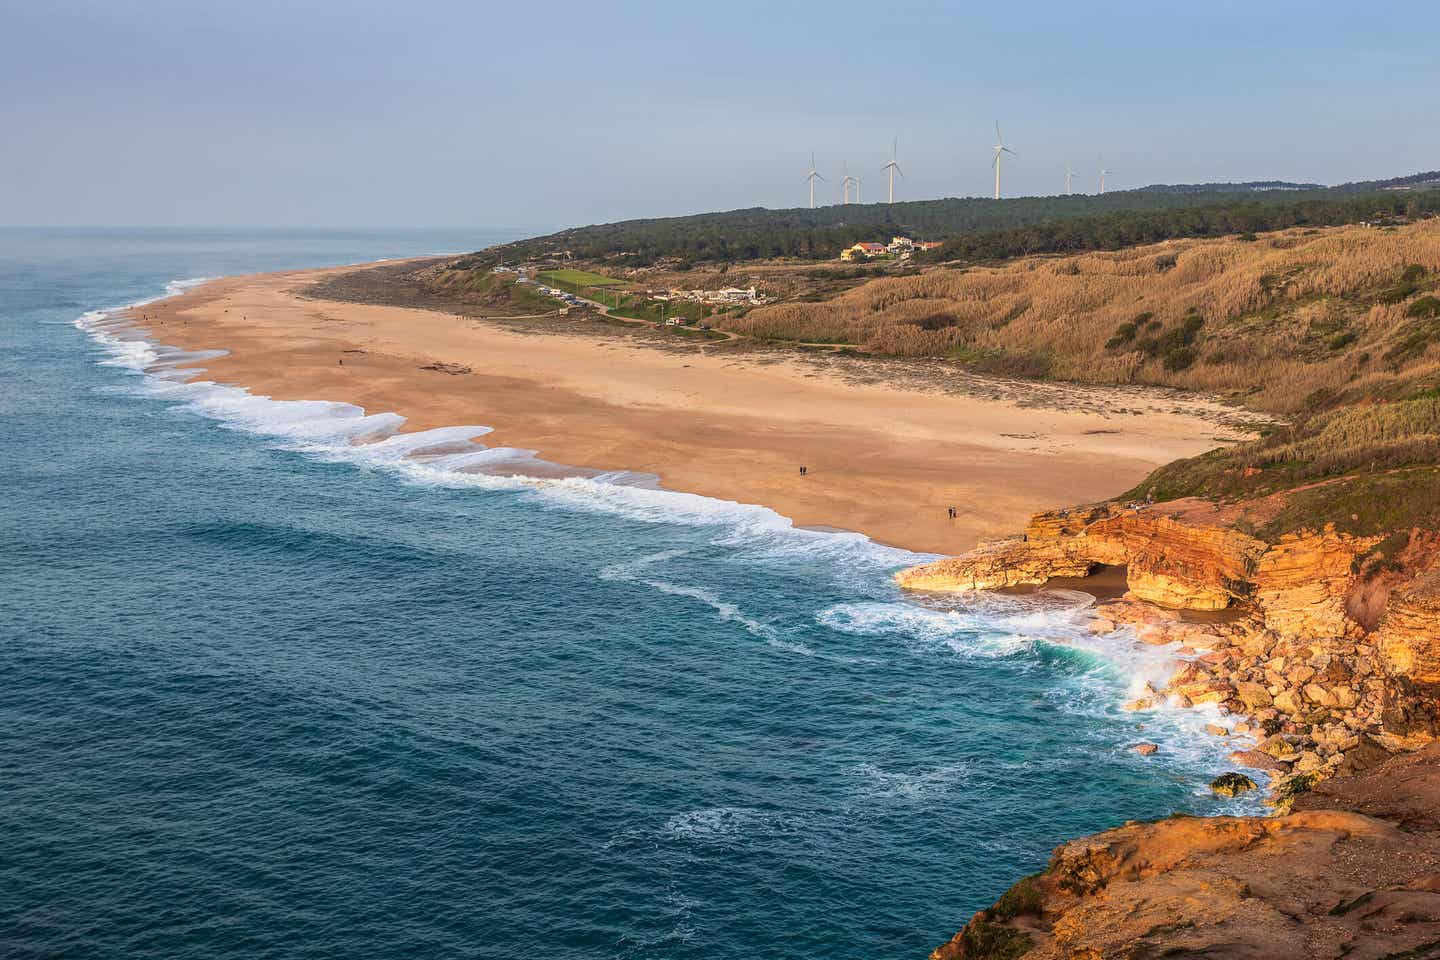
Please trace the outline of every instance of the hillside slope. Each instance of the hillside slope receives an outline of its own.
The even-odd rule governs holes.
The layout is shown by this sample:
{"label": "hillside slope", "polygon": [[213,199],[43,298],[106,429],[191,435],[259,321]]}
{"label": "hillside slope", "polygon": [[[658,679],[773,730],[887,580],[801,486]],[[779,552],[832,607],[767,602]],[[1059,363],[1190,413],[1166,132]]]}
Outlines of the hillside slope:
{"label": "hillside slope", "polygon": [[1440,217],[1396,228],[1354,227],[1287,231],[1254,239],[1180,240],[1119,251],[1055,258],[1027,258],[997,266],[929,270],[915,276],[875,279],[825,302],[790,302],[761,307],[724,322],[732,330],[771,339],[851,343],[877,353],[904,356],[946,356],[990,371],[1103,383],[1150,383],[1223,393],[1256,409],[1283,414],[1300,413],[1324,399],[1395,396],[1433,382],[1440,371]]}

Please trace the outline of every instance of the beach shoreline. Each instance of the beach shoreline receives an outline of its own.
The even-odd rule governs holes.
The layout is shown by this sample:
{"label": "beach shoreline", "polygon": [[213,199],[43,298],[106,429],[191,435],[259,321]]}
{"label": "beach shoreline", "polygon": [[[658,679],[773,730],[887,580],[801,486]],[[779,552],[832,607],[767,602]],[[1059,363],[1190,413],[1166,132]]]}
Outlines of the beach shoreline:
{"label": "beach shoreline", "polygon": [[318,279],[366,266],[348,266],[220,278],[123,312],[131,332],[186,351],[227,351],[189,364],[202,377],[281,400],[328,400],[404,416],[406,432],[469,424],[491,427],[484,445],[536,451],[538,458],[591,471],[651,473],[669,490],[769,507],[800,526],[854,530],[879,542],[919,552],[955,554],[1015,527],[1037,509],[1115,496],[1158,466],[1243,436],[1223,421],[1229,410],[1213,400],[1170,393],[1045,384],[1046,407],[973,393],[926,390],[904,382],[861,382],[824,358],[737,354],[706,345],[658,350],[638,337],[550,335],[435,310],[313,299],[302,290]]}

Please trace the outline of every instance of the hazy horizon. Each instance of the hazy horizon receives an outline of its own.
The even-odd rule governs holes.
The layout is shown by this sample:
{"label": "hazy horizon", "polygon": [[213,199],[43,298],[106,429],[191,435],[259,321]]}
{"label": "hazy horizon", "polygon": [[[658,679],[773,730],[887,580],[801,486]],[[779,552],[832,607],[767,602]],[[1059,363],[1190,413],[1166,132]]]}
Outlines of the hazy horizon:
{"label": "hazy horizon", "polygon": [[1006,196],[1060,194],[1067,160],[1076,170],[1076,192],[1093,192],[1102,153],[1113,191],[1156,183],[1281,180],[1333,183],[1400,175],[1440,167],[1440,132],[1430,123],[1440,70],[1427,44],[1440,26],[1440,8],[1411,2],[1390,5],[1382,17],[1356,8],[1315,13],[1314,5],[1224,3],[1162,13],[1133,2],[1099,8],[1043,3],[999,10],[920,4],[896,8],[844,3],[814,11],[748,2],[700,12],[650,4],[603,11],[562,2],[538,14],[445,1],[407,10],[376,2],[116,3],[59,1],[42,10],[6,1],[0,76],[11,93],[0,108],[10,143],[0,158],[0,223],[9,226],[152,226],[365,229],[415,228],[543,231],[572,225],[753,207],[803,207],[811,149],[829,183],[817,185],[817,203],[835,203],[843,164],[864,178],[864,201],[882,200],[892,137],[900,140],[896,200],[989,195],[995,120],[1016,152],[1003,169]]}

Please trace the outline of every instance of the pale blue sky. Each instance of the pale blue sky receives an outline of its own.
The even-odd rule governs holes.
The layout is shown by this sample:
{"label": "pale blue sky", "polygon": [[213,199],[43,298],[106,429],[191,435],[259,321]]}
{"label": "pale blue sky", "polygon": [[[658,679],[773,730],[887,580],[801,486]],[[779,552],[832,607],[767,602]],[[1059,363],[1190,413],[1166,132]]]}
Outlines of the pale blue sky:
{"label": "pale blue sky", "polygon": [[802,206],[810,149],[834,187],[844,161],[864,177],[865,200],[880,200],[890,139],[899,136],[903,199],[988,194],[994,121],[1018,154],[1006,169],[1007,194],[1060,192],[1067,157],[1078,171],[1077,186],[1091,191],[1102,153],[1114,188],[1157,182],[1277,178],[1336,182],[1440,168],[1440,3],[1210,2],[783,3],[411,2],[364,0],[0,0],[0,224],[547,227],[747,206]]}

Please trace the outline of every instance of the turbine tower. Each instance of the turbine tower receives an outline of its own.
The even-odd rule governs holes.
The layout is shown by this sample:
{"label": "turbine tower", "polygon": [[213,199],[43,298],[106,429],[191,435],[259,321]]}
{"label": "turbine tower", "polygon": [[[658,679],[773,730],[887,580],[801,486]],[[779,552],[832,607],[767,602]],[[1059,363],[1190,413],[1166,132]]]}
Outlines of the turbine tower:
{"label": "turbine tower", "polygon": [[856,178],[856,202],[863,205],[863,176]]}
{"label": "turbine tower", "polygon": [[1065,187],[1066,195],[1072,195],[1073,191],[1072,186],[1074,173],[1070,163],[1067,160],[1065,180]]}
{"label": "turbine tower", "polygon": [[994,199],[999,200],[1001,196],[1001,161],[1002,153],[1009,153],[1015,156],[1015,152],[1004,145],[999,126],[996,121],[997,142],[994,146],[994,157],[993,164],[995,172],[995,180]]}
{"label": "turbine tower", "polygon": [[898,137],[892,143],[892,159],[882,169],[888,171],[889,187],[888,198],[888,202],[893,204],[894,200],[893,195],[894,179],[897,171],[903,179],[904,175],[896,159],[898,146]]}
{"label": "turbine tower", "polygon": [[1104,167],[1102,158],[1101,168],[1099,172],[1099,194],[1103,195],[1105,193],[1106,185],[1105,179],[1107,175],[1114,172]]}
{"label": "turbine tower", "polygon": [[809,206],[812,210],[815,206],[814,199],[814,184],[817,179],[823,182],[827,182],[823,176],[819,174],[815,166],[815,158],[813,150],[812,157],[811,167],[806,179],[809,185]]}
{"label": "turbine tower", "polygon": [[848,174],[848,162],[846,162],[843,168],[843,172],[841,184],[844,194],[844,198],[843,203],[850,204],[850,186],[856,182],[855,178]]}

